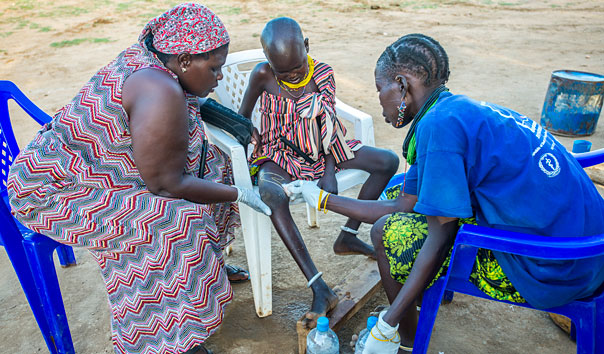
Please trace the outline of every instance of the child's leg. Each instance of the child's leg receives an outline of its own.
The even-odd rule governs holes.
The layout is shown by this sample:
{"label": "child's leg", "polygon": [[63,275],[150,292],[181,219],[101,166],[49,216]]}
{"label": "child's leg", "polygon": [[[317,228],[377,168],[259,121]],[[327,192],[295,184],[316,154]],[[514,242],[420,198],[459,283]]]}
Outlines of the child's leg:
{"label": "child's leg", "polygon": [[[396,172],[398,168],[399,160],[395,153],[389,150],[367,146],[363,146],[359,150],[355,151],[355,158],[341,163],[337,167],[344,169],[360,169],[370,173],[369,177],[362,187],[357,198],[367,200],[373,200],[377,199],[391,178]],[[374,248],[360,240],[353,234],[349,232],[342,231],[333,246],[335,254],[363,254],[375,258]],[[344,226],[356,231],[360,225],[360,221],[349,218]]]}
{"label": "child's leg", "polygon": [[[277,232],[297,264],[305,276],[307,280],[312,279],[318,272],[318,271],[312,260],[299,231],[291,216],[289,208],[289,199],[282,188],[282,184],[290,182],[291,178],[289,174],[272,161],[261,165],[259,173],[259,178],[258,183],[262,200],[270,207],[272,211],[271,220]],[[326,285],[322,278],[318,278],[311,286],[313,293],[313,301],[310,312],[306,316],[310,320],[308,325],[313,326],[317,318],[335,307],[338,301],[337,295]]]}

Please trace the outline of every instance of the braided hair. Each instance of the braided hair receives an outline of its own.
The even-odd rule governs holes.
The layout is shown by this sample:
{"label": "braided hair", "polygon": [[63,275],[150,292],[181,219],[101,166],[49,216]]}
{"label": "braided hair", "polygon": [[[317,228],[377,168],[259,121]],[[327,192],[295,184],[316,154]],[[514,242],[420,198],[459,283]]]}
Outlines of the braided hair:
{"label": "braided hair", "polygon": [[391,77],[395,76],[402,70],[406,70],[420,78],[423,79],[425,86],[441,85],[447,82],[450,74],[448,58],[447,54],[438,41],[426,35],[414,33],[403,36],[386,48],[379,58],[376,65],[376,71],[386,74]]}

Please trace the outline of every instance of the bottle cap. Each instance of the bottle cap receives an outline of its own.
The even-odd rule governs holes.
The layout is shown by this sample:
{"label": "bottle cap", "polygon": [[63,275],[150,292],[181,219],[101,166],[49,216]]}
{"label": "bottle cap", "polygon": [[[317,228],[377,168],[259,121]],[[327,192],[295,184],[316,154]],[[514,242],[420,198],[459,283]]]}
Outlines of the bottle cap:
{"label": "bottle cap", "polygon": [[329,320],[327,317],[323,316],[322,316],[318,318],[317,323],[317,330],[321,332],[326,332],[329,328]]}
{"label": "bottle cap", "polygon": [[367,329],[370,330],[374,327],[378,320],[378,317],[374,316],[371,316],[367,318]]}

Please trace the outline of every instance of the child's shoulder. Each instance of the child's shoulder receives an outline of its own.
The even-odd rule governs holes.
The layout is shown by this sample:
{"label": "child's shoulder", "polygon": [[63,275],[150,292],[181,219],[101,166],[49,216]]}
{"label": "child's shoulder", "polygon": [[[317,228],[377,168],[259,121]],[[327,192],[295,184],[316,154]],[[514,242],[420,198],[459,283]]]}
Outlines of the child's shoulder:
{"label": "child's shoulder", "polygon": [[263,85],[269,82],[274,76],[269,64],[266,60],[257,64],[253,69],[250,75],[250,84],[259,85]]}
{"label": "child's shoulder", "polygon": [[314,61],[315,71],[323,71],[328,72],[331,74],[333,74],[333,68],[328,64],[324,62],[313,59]]}

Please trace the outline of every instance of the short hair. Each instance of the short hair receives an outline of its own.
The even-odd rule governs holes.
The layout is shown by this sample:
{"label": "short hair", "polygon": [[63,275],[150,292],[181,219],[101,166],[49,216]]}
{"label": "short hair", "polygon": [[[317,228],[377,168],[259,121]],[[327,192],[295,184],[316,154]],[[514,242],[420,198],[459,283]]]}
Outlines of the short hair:
{"label": "short hair", "polygon": [[448,58],[447,54],[438,41],[426,35],[416,33],[403,36],[387,47],[378,59],[376,66],[377,71],[385,73],[394,77],[400,70],[406,70],[416,75],[423,80],[425,86],[430,86],[435,83],[439,84],[443,84],[447,82],[450,74]]}

